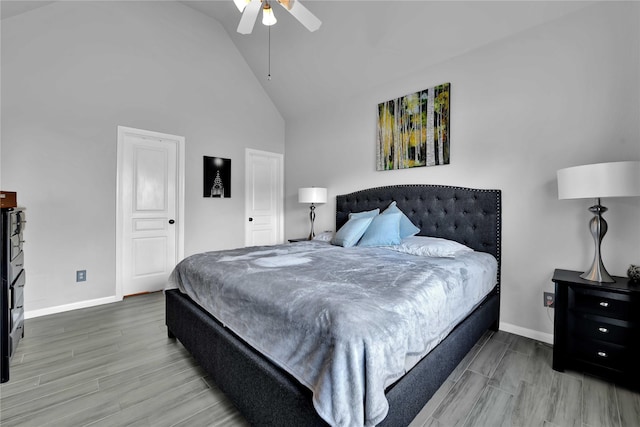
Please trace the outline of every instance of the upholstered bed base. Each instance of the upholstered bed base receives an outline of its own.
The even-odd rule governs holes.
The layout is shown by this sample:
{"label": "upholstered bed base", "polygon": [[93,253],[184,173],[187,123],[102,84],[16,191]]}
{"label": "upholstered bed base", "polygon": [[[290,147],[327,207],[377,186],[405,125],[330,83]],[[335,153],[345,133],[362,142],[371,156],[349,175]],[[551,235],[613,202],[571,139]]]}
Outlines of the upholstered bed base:
{"label": "upholstered bed base", "polygon": [[[384,210],[392,200],[421,230],[419,234],[456,240],[476,250],[491,253],[498,260],[498,282],[493,292],[436,347],[404,376],[385,391],[390,409],[380,426],[407,426],[488,328],[497,330],[499,322],[500,296],[500,231],[501,215],[499,190],[480,190],[457,187],[429,185],[403,185],[369,189],[337,197],[336,228],[340,227],[347,220],[348,212],[369,210],[378,207]],[[260,426],[327,426],[313,408],[311,391],[245,343],[185,295],[176,290],[167,290],[166,295],[166,320],[169,336],[177,338],[189,351],[222,391],[228,396],[250,424]]]}
{"label": "upholstered bed base", "polygon": [[[176,337],[239,410],[252,426],[324,426],[328,425],[316,414],[311,401],[311,391],[302,385],[294,378],[261,355],[178,290],[167,290],[166,295],[166,321],[170,337]],[[389,413],[380,426],[407,426],[488,328],[497,330],[499,306],[499,295],[494,291],[476,310],[454,329],[452,333],[400,380],[388,388],[386,393],[390,408]]]}

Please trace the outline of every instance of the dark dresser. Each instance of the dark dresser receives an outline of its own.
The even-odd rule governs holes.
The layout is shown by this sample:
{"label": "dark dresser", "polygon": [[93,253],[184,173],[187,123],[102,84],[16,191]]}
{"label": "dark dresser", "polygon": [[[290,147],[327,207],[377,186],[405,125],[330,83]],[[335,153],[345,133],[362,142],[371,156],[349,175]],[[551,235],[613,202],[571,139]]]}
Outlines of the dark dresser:
{"label": "dark dresser", "polygon": [[0,382],[5,382],[9,380],[10,361],[20,340],[24,335],[24,290],[26,273],[23,267],[24,260],[23,245],[23,232],[26,223],[25,216],[25,208],[1,208],[0,244],[0,269],[1,280],[0,299],[1,307],[0,330],[0,354],[1,358],[0,373]]}
{"label": "dark dresser", "polygon": [[560,371],[571,369],[588,373],[637,388],[640,386],[640,285],[632,283],[628,278],[614,276],[615,283],[599,283],[582,279],[579,272],[556,269],[552,279],[555,284],[555,307],[553,369]]}

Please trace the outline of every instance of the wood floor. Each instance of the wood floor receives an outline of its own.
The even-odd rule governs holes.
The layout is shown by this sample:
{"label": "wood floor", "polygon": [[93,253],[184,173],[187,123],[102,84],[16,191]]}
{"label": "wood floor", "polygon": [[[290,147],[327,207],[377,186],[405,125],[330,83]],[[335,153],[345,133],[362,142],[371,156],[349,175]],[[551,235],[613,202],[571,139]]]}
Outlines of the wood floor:
{"label": "wood floor", "polygon": [[[11,380],[0,387],[0,425],[5,426],[125,426],[247,426],[245,421],[178,342],[167,338],[164,322],[164,296],[160,293],[128,298],[119,303],[27,320],[25,336],[12,363]],[[579,373],[558,373],[551,369],[552,349],[547,345],[503,332],[488,332],[472,350],[410,426],[530,426],[627,427],[640,426],[640,395]]]}

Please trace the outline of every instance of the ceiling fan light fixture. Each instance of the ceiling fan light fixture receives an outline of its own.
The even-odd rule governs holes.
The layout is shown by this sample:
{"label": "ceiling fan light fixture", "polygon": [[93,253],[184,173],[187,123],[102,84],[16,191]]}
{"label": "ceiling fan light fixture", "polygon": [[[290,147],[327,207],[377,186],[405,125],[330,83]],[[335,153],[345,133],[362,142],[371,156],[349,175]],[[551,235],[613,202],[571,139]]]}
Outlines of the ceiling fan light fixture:
{"label": "ceiling fan light fixture", "polygon": [[262,21],[263,25],[267,26],[271,26],[275,24],[277,20],[270,5],[270,4],[265,2],[263,9],[263,16]]}
{"label": "ceiling fan light fixture", "polygon": [[321,25],[321,21],[312,13],[298,0],[233,0],[236,7],[240,10],[242,15],[236,31],[241,34],[251,34],[260,11],[262,8],[263,14],[262,23],[266,26],[272,26],[278,22],[271,7],[271,3],[278,3],[290,14],[311,32],[318,30]]}
{"label": "ceiling fan light fixture", "polygon": [[240,12],[242,13],[247,5],[252,0],[233,0],[234,2],[234,3]]}

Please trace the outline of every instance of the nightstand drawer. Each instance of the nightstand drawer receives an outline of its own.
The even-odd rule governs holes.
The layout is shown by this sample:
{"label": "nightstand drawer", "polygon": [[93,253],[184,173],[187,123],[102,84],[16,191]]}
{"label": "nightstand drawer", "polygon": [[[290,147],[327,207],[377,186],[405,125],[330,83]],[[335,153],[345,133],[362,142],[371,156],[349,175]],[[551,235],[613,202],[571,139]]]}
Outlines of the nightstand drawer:
{"label": "nightstand drawer", "polygon": [[633,312],[631,303],[628,295],[597,291],[593,290],[578,289],[574,287],[569,287],[569,310],[625,320],[630,320],[637,317],[637,313]]}
{"label": "nightstand drawer", "polygon": [[569,329],[574,331],[576,335],[580,336],[586,339],[594,339],[598,340],[626,346],[634,346],[638,336],[638,330],[614,323],[609,319],[600,320],[583,316],[569,316]]}
{"label": "nightstand drawer", "polygon": [[622,371],[626,370],[629,366],[631,355],[630,350],[620,346],[603,342],[599,342],[594,340],[573,340],[573,352],[576,358],[612,369]]}

